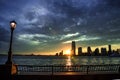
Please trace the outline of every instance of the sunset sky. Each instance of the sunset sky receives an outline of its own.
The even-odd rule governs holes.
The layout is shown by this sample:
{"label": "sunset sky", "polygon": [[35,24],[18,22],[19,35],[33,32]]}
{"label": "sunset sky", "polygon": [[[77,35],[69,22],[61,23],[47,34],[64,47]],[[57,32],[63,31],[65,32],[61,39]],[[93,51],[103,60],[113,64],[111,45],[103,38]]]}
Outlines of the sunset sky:
{"label": "sunset sky", "polygon": [[111,44],[112,45],[112,49],[115,49],[120,48],[120,0],[0,0],[0,54],[7,54],[9,48],[10,28],[9,23],[11,20],[15,20],[17,22],[17,26],[14,32],[13,49],[13,54],[30,54],[35,53],[33,54],[47,55],[51,55],[61,51],[61,50],[65,51],[69,49],[70,51],[71,47],[71,41],[76,41],[76,43],[77,47],[81,46],[85,51],[88,46],[91,46],[93,50],[98,47],[106,47],[107,49],[107,45]]}

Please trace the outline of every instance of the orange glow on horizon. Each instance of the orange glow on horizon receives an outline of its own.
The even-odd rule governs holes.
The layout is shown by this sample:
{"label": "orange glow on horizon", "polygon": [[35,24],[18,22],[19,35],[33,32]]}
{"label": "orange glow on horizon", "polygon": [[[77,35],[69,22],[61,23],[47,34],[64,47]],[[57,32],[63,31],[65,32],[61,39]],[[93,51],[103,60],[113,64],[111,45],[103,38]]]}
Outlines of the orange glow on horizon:
{"label": "orange glow on horizon", "polygon": [[[32,55],[30,54],[39,55],[56,55],[54,54],[61,52],[59,51],[63,50],[63,54],[67,56],[71,56],[71,49],[70,45],[62,45],[64,46],[57,48],[56,50],[46,51],[48,50],[44,51],[40,51],[38,50],[30,52],[29,51],[27,52],[15,52],[16,54],[25,55]],[[93,51],[97,48],[99,48],[100,53],[101,51],[102,46],[103,47],[107,49],[108,51],[108,45],[102,45],[100,46],[91,46],[92,51]],[[119,49],[120,44],[111,44],[112,51],[113,50],[115,50],[120,49],[120,47]],[[87,52],[87,46],[83,47],[84,46],[80,46],[82,47],[82,52],[85,53]],[[78,55],[78,49],[79,45],[77,45],[76,48],[76,55]]]}
{"label": "orange glow on horizon", "polygon": [[69,49],[65,51],[65,55],[66,55],[70,56],[71,54],[71,49],[70,51]]}

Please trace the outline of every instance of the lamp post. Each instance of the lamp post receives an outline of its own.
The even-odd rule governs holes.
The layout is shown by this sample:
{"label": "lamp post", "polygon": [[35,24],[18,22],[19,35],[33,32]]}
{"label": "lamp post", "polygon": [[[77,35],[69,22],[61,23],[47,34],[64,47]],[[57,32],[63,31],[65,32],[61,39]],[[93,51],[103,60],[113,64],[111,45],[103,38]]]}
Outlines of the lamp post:
{"label": "lamp post", "polygon": [[12,46],[13,36],[13,32],[16,27],[16,24],[18,24],[14,21],[10,21],[11,34],[10,40],[10,44],[9,48],[7,61],[6,64],[12,64]]}

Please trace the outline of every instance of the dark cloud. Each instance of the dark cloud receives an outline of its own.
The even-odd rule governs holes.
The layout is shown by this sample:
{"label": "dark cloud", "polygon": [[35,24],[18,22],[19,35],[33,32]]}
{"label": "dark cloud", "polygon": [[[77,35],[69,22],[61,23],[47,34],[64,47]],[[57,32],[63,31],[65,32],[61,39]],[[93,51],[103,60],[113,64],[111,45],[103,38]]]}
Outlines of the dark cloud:
{"label": "dark cloud", "polygon": [[[33,1],[31,0],[27,1],[21,0],[17,0],[13,2],[10,0],[1,0],[0,3],[0,8],[1,10],[0,17],[2,20],[0,23],[0,33],[2,38],[0,38],[0,43],[4,44],[8,42],[9,42],[7,38],[9,37],[8,32],[9,34],[8,27],[3,28],[2,26],[8,26],[7,23],[11,20],[16,20],[18,24],[17,23],[17,27],[15,31],[15,38],[14,36],[15,42],[15,46],[19,46],[20,47],[16,47],[16,51],[24,52],[37,51],[41,51],[45,52],[46,48],[49,51],[59,50],[62,43],[72,40],[77,40],[78,45],[82,45],[85,46],[90,45],[94,46],[107,45],[108,43],[115,44],[119,44],[120,38],[119,40],[120,34],[120,6],[120,1],[118,0],[39,0]],[[50,46],[52,47],[51,50],[50,50]],[[56,47],[58,49],[53,49]],[[86,37],[82,37],[83,36],[87,36]],[[98,37],[97,38],[97,39],[94,38]],[[25,45],[24,46],[24,47],[21,46]],[[73,35],[75,36],[70,36]],[[81,37],[83,38],[82,40]],[[89,38],[88,40],[86,39]]]}
{"label": "dark cloud", "polygon": [[35,16],[34,12],[29,12],[25,14],[25,18],[29,20],[30,21],[34,19],[35,17]]}
{"label": "dark cloud", "polygon": [[0,38],[0,42],[8,42],[9,41],[8,37],[9,39],[9,34],[8,33],[10,32],[0,26],[0,35],[1,33]]}
{"label": "dark cloud", "polygon": [[115,7],[120,8],[120,4],[119,6],[120,2],[119,0],[105,0],[107,1],[107,5],[108,5],[114,8],[114,7],[117,8]]}

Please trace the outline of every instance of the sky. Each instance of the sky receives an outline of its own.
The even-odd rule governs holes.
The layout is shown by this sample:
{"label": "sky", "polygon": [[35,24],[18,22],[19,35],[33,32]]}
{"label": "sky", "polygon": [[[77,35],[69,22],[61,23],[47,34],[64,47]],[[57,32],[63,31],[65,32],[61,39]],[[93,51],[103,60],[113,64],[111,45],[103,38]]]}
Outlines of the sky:
{"label": "sky", "polygon": [[9,47],[10,29],[9,22],[14,19],[17,23],[16,29],[14,30],[13,49],[13,54],[28,54],[47,55],[52,55],[56,53],[56,52],[60,52],[61,50],[65,51],[69,49],[71,49],[71,43],[72,41],[76,41],[76,46],[79,47],[83,47],[84,51],[88,46],[91,46],[93,50],[98,47],[100,48],[102,47],[106,47],[107,49],[107,45],[111,44],[112,45],[112,49],[115,49],[120,48],[120,0],[0,0],[0,54],[7,54]]}

